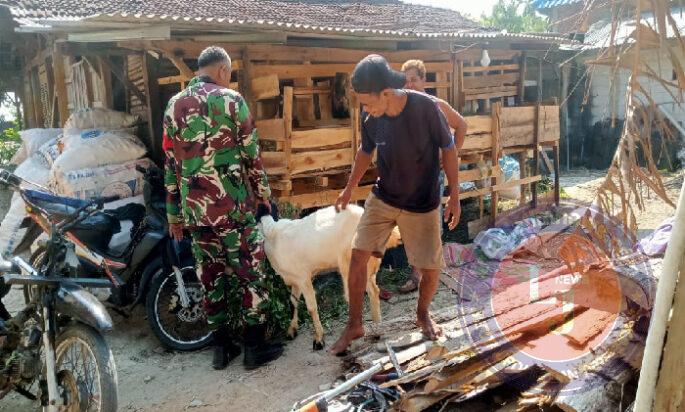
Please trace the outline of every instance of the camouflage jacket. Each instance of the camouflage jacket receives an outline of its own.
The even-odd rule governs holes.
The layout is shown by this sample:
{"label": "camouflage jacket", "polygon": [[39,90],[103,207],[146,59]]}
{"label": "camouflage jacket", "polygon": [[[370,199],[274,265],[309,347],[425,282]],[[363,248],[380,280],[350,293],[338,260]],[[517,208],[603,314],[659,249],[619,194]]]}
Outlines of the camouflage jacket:
{"label": "camouflage jacket", "polygon": [[270,192],[266,174],[263,169],[259,150],[257,133],[246,102],[238,92],[215,85],[209,77],[192,78],[187,88],[175,96],[169,102],[164,117],[165,186],[167,191],[167,212],[169,223],[183,223],[187,226],[228,226],[244,222],[246,212],[253,211],[254,205],[247,204],[248,184],[258,199],[268,199]]}

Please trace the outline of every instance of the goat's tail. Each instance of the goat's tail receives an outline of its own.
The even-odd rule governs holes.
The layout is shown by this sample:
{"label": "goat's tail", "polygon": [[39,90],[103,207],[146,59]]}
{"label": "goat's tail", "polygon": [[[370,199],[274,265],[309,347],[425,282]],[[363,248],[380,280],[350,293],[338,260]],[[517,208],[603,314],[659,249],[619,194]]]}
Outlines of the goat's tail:
{"label": "goat's tail", "polygon": [[396,225],[392,231],[390,235],[386,244],[386,249],[394,248],[395,247],[399,246],[402,242],[402,241],[399,229]]}

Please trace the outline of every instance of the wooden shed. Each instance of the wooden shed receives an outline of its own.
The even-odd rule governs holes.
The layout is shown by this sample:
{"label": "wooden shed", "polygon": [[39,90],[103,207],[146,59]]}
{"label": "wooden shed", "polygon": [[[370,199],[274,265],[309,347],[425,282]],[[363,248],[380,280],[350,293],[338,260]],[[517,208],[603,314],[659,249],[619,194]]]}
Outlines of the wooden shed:
{"label": "wooden shed", "polygon": [[[483,28],[451,10],[406,4],[396,0],[282,0],[278,1],[232,0],[190,2],[151,0],[132,2],[92,1],[78,5],[70,0],[46,2],[2,1],[12,18],[2,23],[15,25],[14,48],[21,57],[23,81],[20,88],[28,127],[60,126],[73,110],[86,107],[107,107],[139,114],[145,123],[140,132],[154,160],[161,160],[161,119],[166,102],[195,75],[197,55],[208,45],[221,45],[233,56],[234,88],[246,96],[256,120],[272,189],[279,199],[305,208],[331,204],[345,183],[360,139],[360,109],[349,86],[349,75],[357,61],[371,53],[383,54],[396,69],[409,58],[426,61],[430,92],[446,100],[468,117],[469,133],[461,156],[462,164],[474,163],[473,169],[463,171],[459,181],[478,181],[478,190],[461,194],[463,198],[493,194],[493,217],[496,213],[498,189],[519,185],[530,186],[531,201],[535,201],[535,182],[540,179],[539,152],[550,169],[557,169],[559,130],[558,107],[540,77],[544,66],[553,68],[557,60],[558,36],[511,34]],[[505,153],[520,153],[522,165],[531,157],[531,174],[504,184],[497,160]],[[364,199],[376,177],[371,169],[353,197]],[[545,149],[554,149],[554,161],[549,161]]]}

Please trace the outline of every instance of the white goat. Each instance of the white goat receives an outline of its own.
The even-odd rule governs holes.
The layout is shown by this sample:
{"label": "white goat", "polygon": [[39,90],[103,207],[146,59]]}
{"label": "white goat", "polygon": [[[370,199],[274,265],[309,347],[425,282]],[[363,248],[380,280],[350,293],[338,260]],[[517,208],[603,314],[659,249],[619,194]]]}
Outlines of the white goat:
{"label": "white goat", "polygon": [[[298,324],[297,308],[300,296],[304,295],[305,302],[314,324],[314,349],[319,350],[324,348],[323,330],[318,313],[315,291],[312,282],[314,276],[325,270],[337,269],[342,276],[345,297],[348,301],[348,281],[353,237],[364,210],[357,205],[350,205],[338,214],[332,206],[317,211],[301,219],[294,220],[284,219],[276,221],[269,215],[263,216],[259,223],[265,238],[265,252],[272,266],[292,291],[291,299],[295,308],[288,333],[291,338],[296,336]],[[380,290],[376,283],[376,273],[380,267],[381,259],[372,255],[367,267],[368,278],[366,290],[369,296],[372,318],[374,322],[380,322],[381,318],[379,294]],[[400,242],[399,231],[395,228],[388,240],[387,248],[396,247]]]}

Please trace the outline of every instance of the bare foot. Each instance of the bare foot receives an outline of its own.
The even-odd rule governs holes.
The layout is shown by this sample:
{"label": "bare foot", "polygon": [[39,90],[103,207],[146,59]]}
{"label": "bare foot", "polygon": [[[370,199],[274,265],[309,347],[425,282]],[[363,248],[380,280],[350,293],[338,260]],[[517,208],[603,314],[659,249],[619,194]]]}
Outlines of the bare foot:
{"label": "bare foot", "polygon": [[425,337],[431,340],[437,340],[442,334],[442,330],[432,319],[428,313],[421,315],[417,315],[417,319],[416,324],[421,328],[423,333]]}
{"label": "bare foot", "polygon": [[354,325],[356,326],[347,325],[340,337],[331,347],[328,352],[333,355],[338,356],[342,355],[347,349],[352,341],[359,338],[363,337],[365,333],[364,329],[362,325]]}

